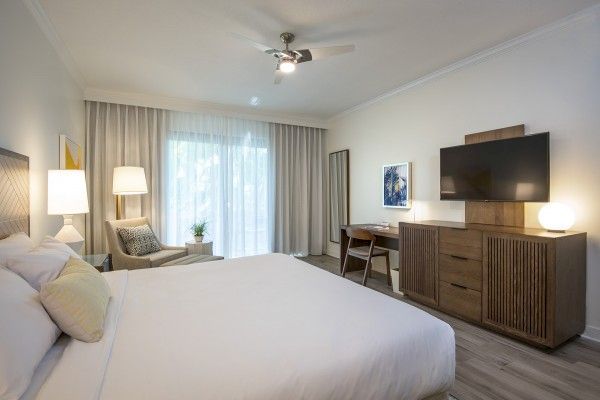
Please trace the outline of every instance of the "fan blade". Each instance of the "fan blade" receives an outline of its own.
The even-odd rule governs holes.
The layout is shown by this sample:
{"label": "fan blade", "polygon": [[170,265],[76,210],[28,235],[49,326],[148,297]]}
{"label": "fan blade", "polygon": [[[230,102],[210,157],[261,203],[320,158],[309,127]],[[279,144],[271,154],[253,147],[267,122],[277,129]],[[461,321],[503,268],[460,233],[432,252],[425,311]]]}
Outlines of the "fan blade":
{"label": "fan blade", "polygon": [[337,55],[346,53],[351,52],[355,50],[355,45],[346,45],[344,46],[336,46],[320,48],[298,50],[294,51],[300,56],[297,60],[298,63],[305,62],[313,60],[318,60]]}
{"label": "fan blade", "polygon": [[278,65],[275,71],[274,82],[274,84],[280,84],[285,74],[281,71],[280,70]]}
{"label": "fan blade", "polygon": [[268,54],[272,54],[280,52],[280,50],[274,49],[271,47],[257,42],[242,35],[237,34],[233,34],[234,36],[247,42],[254,47],[260,51]]}

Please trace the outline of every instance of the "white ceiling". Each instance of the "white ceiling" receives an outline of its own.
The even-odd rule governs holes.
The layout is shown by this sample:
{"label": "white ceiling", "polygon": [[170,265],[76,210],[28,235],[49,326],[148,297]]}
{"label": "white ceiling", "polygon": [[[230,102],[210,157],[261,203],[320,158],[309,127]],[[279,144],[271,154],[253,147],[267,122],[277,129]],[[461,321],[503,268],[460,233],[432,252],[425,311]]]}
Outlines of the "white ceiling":
{"label": "white ceiling", "polygon": [[[247,107],[253,95],[261,99],[257,109],[316,118],[327,118],[447,65],[598,3],[598,0],[302,0],[295,1],[269,0],[38,0],[73,58],[88,88],[162,96]],[[296,33],[295,48],[318,47],[333,45],[356,44],[356,52],[329,59],[302,64],[278,86],[273,85],[274,61],[231,34],[235,32],[280,49],[279,35],[283,30]]]}

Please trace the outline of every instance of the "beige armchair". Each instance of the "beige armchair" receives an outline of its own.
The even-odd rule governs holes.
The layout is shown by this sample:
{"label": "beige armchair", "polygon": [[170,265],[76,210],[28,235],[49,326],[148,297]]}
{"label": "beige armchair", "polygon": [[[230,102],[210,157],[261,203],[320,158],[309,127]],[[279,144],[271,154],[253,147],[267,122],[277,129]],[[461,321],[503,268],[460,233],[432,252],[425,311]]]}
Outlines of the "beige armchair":
{"label": "beige armchair", "polygon": [[146,224],[150,226],[148,219],[145,217],[140,218],[109,221],[105,221],[105,226],[108,242],[109,250],[112,255],[113,270],[128,269],[136,269],[157,267],[165,263],[187,256],[187,249],[184,247],[168,246],[159,242],[161,247],[160,251],[142,256],[132,256],[126,253],[125,247],[116,229],[120,227],[132,227]]}

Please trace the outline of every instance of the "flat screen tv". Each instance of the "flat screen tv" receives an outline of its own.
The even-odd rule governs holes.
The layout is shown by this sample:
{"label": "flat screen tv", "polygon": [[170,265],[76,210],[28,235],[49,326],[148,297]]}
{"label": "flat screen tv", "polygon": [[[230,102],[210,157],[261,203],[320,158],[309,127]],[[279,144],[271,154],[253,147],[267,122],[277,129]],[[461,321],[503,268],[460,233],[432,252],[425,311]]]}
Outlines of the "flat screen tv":
{"label": "flat screen tv", "polygon": [[444,148],[440,149],[440,200],[506,201],[545,202],[549,201],[549,133],[540,133],[516,138],[498,140],[480,143]]}

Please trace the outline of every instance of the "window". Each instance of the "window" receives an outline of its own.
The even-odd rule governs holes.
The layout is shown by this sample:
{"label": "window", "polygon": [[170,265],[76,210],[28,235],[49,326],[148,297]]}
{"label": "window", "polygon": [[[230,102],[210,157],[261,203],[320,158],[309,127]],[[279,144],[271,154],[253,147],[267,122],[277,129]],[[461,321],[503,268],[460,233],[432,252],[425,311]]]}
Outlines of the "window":
{"label": "window", "polygon": [[175,113],[171,126],[167,133],[164,203],[166,223],[166,239],[168,243],[180,245],[193,238],[190,229],[192,223],[205,219],[209,222],[206,240],[212,240],[214,253],[228,257],[262,254],[270,251],[269,236],[269,146],[268,125],[264,123],[219,117],[190,116],[184,113]]}

